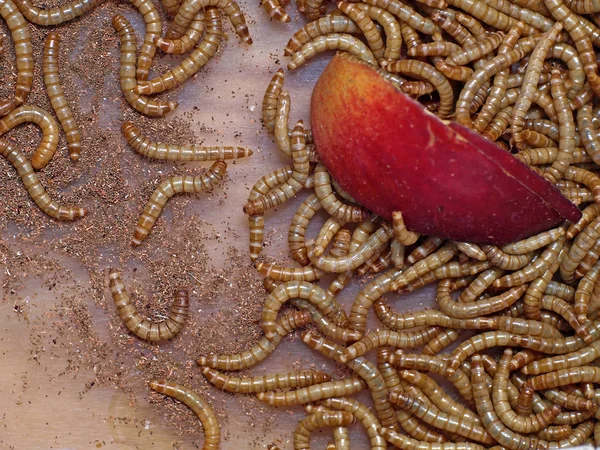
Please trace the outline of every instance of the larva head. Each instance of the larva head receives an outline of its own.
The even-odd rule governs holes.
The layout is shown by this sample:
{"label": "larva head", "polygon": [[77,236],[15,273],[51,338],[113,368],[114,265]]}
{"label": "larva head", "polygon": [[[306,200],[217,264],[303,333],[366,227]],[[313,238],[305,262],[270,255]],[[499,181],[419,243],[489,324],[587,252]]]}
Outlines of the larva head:
{"label": "larva head", "polygon": [[503,245],[555,227],[566,220],[576,222],[581,215],[578,208],[561,195],[560,191],[497,145],[474,132],[457,124],[444,122],[402,92],[373,67],[352,57],[336,55],[320,77],[313,91],[311,103],[311,123],[316,149],[323,163],[338,184],[361,204],[390,221],[394,211],[401,211],[408,230],[458,241]]}
{"label": "larva head", "polygon": [[121,127],[122,133],[128,141],[135,139],[142,134],[139,128],[135,126],[132,122],[128,121],[124,121]]}
{"label": "larva head", "polygon": [[149,382],[149,386],[152,390],[157,391],[159,391],[163,389],[166,384],[166,380],[153,380]]}

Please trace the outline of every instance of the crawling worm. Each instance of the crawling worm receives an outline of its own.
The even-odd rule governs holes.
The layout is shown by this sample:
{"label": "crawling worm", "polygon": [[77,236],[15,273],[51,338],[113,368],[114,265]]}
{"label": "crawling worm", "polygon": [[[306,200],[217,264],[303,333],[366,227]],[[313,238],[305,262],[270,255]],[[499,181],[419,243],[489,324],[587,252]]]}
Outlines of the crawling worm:
{"label": "crawling worm", "polygon": [[24,184],[32,199],[44,213],[56,219],[70,221],[85,216],[87,212],[84,208],[72,206],[65,206],[54,200],[48,195],[41,183],[27,157],[18,149],[14,147],[7,141],[0,138],[0,154],[10,162],[18,173]]}
{"label": "crawling worm", "polygon": [[264,125],[271,134],[273,133],[275,125],[275,119],[277,112],[277,103],[283,87],[284,81],[284,74],[283,69],[279,69],[273,76],[266,89],[262,103],[262,116]]}
{"label": "crawling worm", "polygon": [[[377,7],[387,11],[396,16],[409,27],[413,28],[422,33],[428,35],[432,35],[436,29],[436,27],[432,20],[421,15],[411,7],[397,0],[366,0],[364,3]],[[412,46],[408,46],[410,49]]]}
{"label": "crawling worm", "polygon": [[166,202],[174,195],[180,193],[197,193],[202,191],[207,192],[211,191],[215,186],[219,184],[224,177],[227,165],[224,161],[220,160],[214,163],[204,174],[195,176],[186,175],[169,177],[163,180],[154,191],[146,205],[136,227],[132,241],[132,245],[136,246],[140,245],[150,232],[156,221],[161,214]]}
{"label": "crawling worm", "polygon": [[[327,412],[323,412],[313,413],[299,422],[294,432],[294,450],[310,450],[311,447],[309,443],[311,434],[318,429],[325,427],[345,427],[356,422],[356,419],[353,414],[345,411],[335,411]],[[341,448],[337,444],[335,448]]]}
{"label": "crawling worm", "polygon": [[212,161],[245,157],[249,156],[253,154],[252,150],[242,147],[220,146],[210,147],[191,145],[178,145],[152,141],[148,137],[144,136],[139,128],[135,126],[132,122],[127,121],[122,124],[121,129],[129,145],[142,156],[154,159],[174,161]]}
{"label": "crawling worm", "polygon": [[308,23],[294,34],[288,43],[284,50],[284,56],[290,56],[305,44],[311,41],[316,37],[331,33],[337,33],[356,34],[362,32],[353,20],[343,15],[328,15]]}
{"label": "crawling worm", "polygon": [[71,160],[75,161],[79,160],[81,147],[81,136],[72,112],[64,96],[63,88],[60,83],[58,63],[59,51],[59,34],[52,32],[48,34],[44,46],[43,64],[44,82],[49,99],[65,133]]}
{"label": "crawling worm", "polygon": [[313,245],[309,252],[309,257],[320,257],[324,253],[326,248],[328,247],[336,233],[345,225],[345,221],[330,217],[324,224],[321,228]]}
{"label": "crawling worm", "polygon": [[112,268],[109,273],[109,287],[119,315],[121,319],[129,330],[134,334],[142,339],[153,342],[171,339],[177,335],[182,329],[186,323],[189,311],[189,298],[187,290],[183,289],[177,289],[174,293],[173,302],[168,317],[160,322],[152,322],[142,317],[133,304],[132,300],[127,293],[119,272]]}
{"label": "crawling worm", "polygon": [[374,22],[369,16],[368,11],[358,7],[356,4],[340,1],[337,5],[339,10],[345,14],[356,23],[361,30],[375,58],[379,59],[384,56],[385,46],[382,38],[375,26]]}
{"label": "crawling worm", "polygon": [[484,450],[483,446],[473,443],[442,443],[440,444],[423,442],[413,439],[386,427],[381,427],[380,430],[381,435],[390,443],[395,447],[403,449],[408,448],[418,450]]}
{"label": "crawling worm", "polygon": [[0,116],[4,116],[16,107],[25,102],[31,89],[33,78],[34,63],[32,50],[31,37],[28,25],[25,19],[16,6],[11,0],[0,0],[0,14],[6,22],[10,30],[13,43],[15,43],[15,47],[17,78],[14,97],[0,101]]}
{"label": "crawling worm", "polygon": [[201,422],[204,432],[205,440],[203,446],[203,450],[218,450],[220,443],[220,428],[214,412],[211,406],[198,394],[185,386],[165,380],[153,380],[149,385],[152,390],[179,400],[191,409]]}
{"label": "crawling worm", "polygon": [[458,251],[456,245],[452,242],[448,241],[437,251],[416,262],[411,266],[405,269],[393,282],[390,288],[392,290],[397,290],[402,288],[431,271],[435,270],[447,263]]}
{"label": "crawling worm", "polygon": [[[192,50],[200,41],[204,35],[205,27],[205,14],[203,10],[198,12],[191,22],[184,35],[176,39],[170,39],[159,37],[155,38],[155,43],[157,47],[165,53],[174,54],[183,54]],[[175,14],[179,6],[179,0],[177,6],[173,14]],[[164,2],[169,0],[162,0],[164,6]]]}
{"label": "crawling worm", "polygon": [[33,6],[29,0],[16,0],[15,2],[20,11],[27,20],[37,25],[46,26],[58,25],[72,20],[90,11],[97,6],[105,1],[103,0],[76,0],[58,7],[49,9],[43,9]]}
{"label": "crawling worm", "polygon": [[31,164],[34,169],[38,170],[44,168],[55,154],[58,145],[59,135],[58,125],[54,119],[48,112],[41,108],[34,106],[20,106],[12,111],[0,120],[0,135],[4,134],[18,125],[24,123],[34,123],[39,126],[42,132],[42,139],[31,159]]}
{"label": "crawling worm", "polygon": [[324,274],[322,271],[312,266],[305,266],[300,268],[283,266],[272,263],[268,264],[259,261],[256,265],[256,269],[262,274],[271,279],[284,282],[291,281],[300,281],[311,282],[320,279]]}
{"label": "crawling worm", "polygon": [[[407,246],[414,244],[419,238],[419,234],[414,232],[408,231],[404,223],[403,217],[401,211],[394,211],[392,214],[394,236],[396,241],[402,245]],[[414,261],[409,261],[410,264]]]}
{"label": "crawling worm", "polygon": [[278,0],[261,0],[261,5],[265,10],[270,17],[280,22],[289,22],[291,19],[289,15],[285,11]]}
{"label": "crawling worm", "polygon": [[159,102],[140,95],[135,93],[134,90],[137,85],[135,74],[137,45],[134,29],[124,17],[116,14],[113,18],[113,26],[119,35],[121,44],[120,68],[119,75],[121,89],[128,103],[137,111],[143,114],[151,116],[162,116],[178,107],[177,102]]}
{"label": "crawling worm", "polygon": [[[314,193],[312,194],[300,204],[293,217],[288,232],[288,244],[291,256],[299,263],[304,266],[310,264],[310,260],[308,257],[308,252],[305,239],[306,229],[314,215],[322,208],[321,203]],[[251,258],[252,256],[252,242],[251,240]],[[261,241],[261,249],[262,247],[262,239]],[[291,169],[290,174],[291,177]]]}
{"label": "crawling worm", "polygon": [[333,397],[343,397],[360,392],[366,388],[366,384],[360,377],[351,377],[349,378],[322,383],[291,391],[283,392],[277,392],[273,391],[261,392],[256,395],[258,399],[272,406],[288,406],[309,403]]}
{"label": "crawling worm", "polygon": [[316,307],[311,303],[305,300],[298,298],[294,299],[290,299],[290,303],[295,307],[310,313],[313,325],[326,337],[337,341],[348,342],[353,342],[361,338],[361,334],[353,330],[339,326],[332,321],[326,316]]}

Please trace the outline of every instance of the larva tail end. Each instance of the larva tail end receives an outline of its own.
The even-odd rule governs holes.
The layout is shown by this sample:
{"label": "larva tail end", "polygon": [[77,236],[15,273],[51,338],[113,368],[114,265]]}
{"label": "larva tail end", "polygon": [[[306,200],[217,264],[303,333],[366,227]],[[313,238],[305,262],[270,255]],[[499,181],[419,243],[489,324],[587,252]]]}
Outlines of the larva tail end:
{"label": "larva tail end", "polygon": [[241,41],[246,44],[251,45],[253,44],[253,42],[252,38],[248,35],[245,35],[241,37]]}
{"label": "larva tail end", "polygon": [[293,50],[292,50],[288,47],[287,46],[284,50],[284,56],[291,56],[293,52]]}
{"label": "larva tail end", "polygon": [[131,246],[133,247],[137,247],[142,243],[143,239],[139,239],[134,237],[131,242]]}
{"label": "larva tail end", "polygon": [[169,101],[168,104],[169,111],[173,111],[178,108],[179,105],[178,102],[173,101]]}
{"label": "larva tail end", "polygon": [[76,162],[78,162],[80,159],[80,155],[79,151],[71,151],[70,153],[70,157],[71,161]]}
{"label": "larva tail end", "polygon": [[34,155],[31,160],[31,164],[32,168],[36,171],[43,169],[48,163],[49,161],[44,158],[39,157],[38,155]]}
{"label": "larva tail end", "polygon": [[77,217],[81,218],[86,216],[88,214],[88,210],[85,208],[79,208]]}
{"label": "larva tail end", "polygon": [[214,369],[211,368],[206,366],[202,366],[201,369],[202,373],[207,377],[214,373]]}
{"label": "larva tail end", "polygon": [[157,391],[161,390],[165,386],[166,382],[166,380],[153,380],[149,382],[149,386],[152,390]]}
{"label": "larva tail end", "polygon": [[207,366],[207,361],[208,361],[207,357],[203,356],[202,356],[198,359],[197,360],[197,364],[201,366]]}
{"label": "larva tail end", "polygon": [[114,268],[109,268],[109,278],[110,280],[114,280],[120,278],[120,274],[118,270]]}
{"label": "larva tail end", "polygon": [[209,170],[216,174],[219,178],[221,178],[225,175],[227,167],[227,163],[223,160],[219,160],[215,161],[211,166]]}

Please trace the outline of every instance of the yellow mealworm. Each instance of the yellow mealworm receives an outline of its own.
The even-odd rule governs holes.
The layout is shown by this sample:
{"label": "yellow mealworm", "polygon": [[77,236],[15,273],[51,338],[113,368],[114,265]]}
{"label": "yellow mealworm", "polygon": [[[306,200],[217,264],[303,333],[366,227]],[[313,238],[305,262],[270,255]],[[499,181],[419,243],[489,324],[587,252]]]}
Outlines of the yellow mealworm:
{"label": "yellow mealworm", "polygon": [[297,194],[304,185],[308,177],[310,167],[306,148],[303,121],[298,121],[292,134],[292,142],[291,146],[293,162],[293,172],[289,180],[254,200],[247,202],[244,206],[244,213],[251,215],[260,214],[283,203]]}
{"label": "yellow mealworm", "polygon": [[597,133],[593,123],[592,114],[593,109],[591,104],[585,104],[577,111],[577,122],[580,136],[586,151],[597,164],[600,162],[600,144]]}
{"label": "yellow mealworm", "polygon": [[294,70],[319,53],[329,50],[335,50],[348,52],[374,66],[377,66],[377,62],[373,54],[369,48],[359,40],[348,34],[340,33],[329,33],[329,34],[318,36],[303,45],[291,55],[292,59],[287,66],[289,70]]}
{"label": "yellow mealworm", "polygon": [[572,239],[575,237],[593,221],[600,213],[600,204],[594,203],[585,208],[582,212],[582,217],[577,223],[569,225],[566,235],[568,239]]}
{"label": "yellow mealworm", "polygon": [[404,260],[405,246],[401,244],[395,239],[392,239],[390,246],[391,257],[393,265],[396,269],[400,269],[404,267]]}
{"label": "yellow mealworm", "polygon": [[149,0],[129,0],[138,10],[144,19],[145,25],[145,31],[144,40],[141,47],[139,57],[137,62],[136,79],[139,82],[147,79],[154,55],[156,51],[156,47],[155,40],[161,36],[162,32],[162,21],[159,13],[153,2]]}
{"label": "yellow mealworm", "polygon": [[[471,19],[473,24],[480,21],[492,27],[502,31],[508,31],[518,21],[494,8],[493,8],[486,2],[475,0],[451,0],[448,4],[464,11],[473,16]],[[459,15],[457,12],[456,17],[463,25],[467,26],[463,18],[469,17],[464,15],[459,19]],[[531,34],[531,27],[525,24],[524,29],[524,34]],[[469,30],[477,37],[481,31],[476,32],[472,26]],[[481,24],[478,24],[480,29],[483,31]],[[482,36],[486,35],[483,32]]]}
{"label": "yellow mealworm", "polygon": [[572,426],[568,425],[560,425],[558,426],[549,426],[541,430],[537,433],[537,437],[547,440],[552,441],[557,441],[565,439],[569,436],[573,434]]}
{"label": "yellow mealworm", "polygon": [[566,234],[566,231],[564,227],[560,227],[544,232],[526,239],[509,244],[502,247],[502,251],[511,254],[525,254],[543,247],[557,240],[562,236]]}
{"label": "yellow mealworm", "polygon": [[[301,204],[296,211],[292,219],[288,232],[288,244],[290,253],[294,259],[302,265],[306,265],[310,264],[310,260],[308,254],[305,237],[307,228],[310,221],[321,208],[321,203],[315,194],[310,194]],[[252,259],[253,253],[258,257],[258,253],[262,248],[262,233],[260,237],[260,242],[253,243],[252,228],[251,231],[251,242],[250,246]]]}
{"label": "yellow mealworm", "polygon": [[180,64],[161,75],[147,81],[139,81],[133,90],[137,94],[154,94],[163,92],[166,90],[172,89],[180,85],[204,66],[214,56],[218,49],[223,36],[223,27],[219,12],[216,8],[210,7],[205,9],[206,30],[202,42]]}
{"label": "yellow mealworm", "polygon": [[318,257],[322,255],[334,236],[341,227],[345,225],[345,221],[341,221],[336,219],[337,218],[330,217],[324,224],[319,232],[314,244],[309,252],[309,257]]}
{"label": "yellow mealworm", "polygon": [[518,352],[514,355],[510,361],[509,365],[510,371],[514,371],[522,368],[531,363],[541,359],[544,355],[536,351],[526,349]]}
{"label": "yellow mealworm", "polygon": [[174,292],[173,301],[168,317],[160,322],[153,322],[144,318],[140,315],[126,291],[125,286],[118,271],[112,268],[109,273],[109,285],[114,302],[117,308],[118,313],[125,326],[134,334],[142,339],[147,340],[152,342],[171,339],[177,335],[182,329],[186,323],[189,311],[189,298],[187,290],[183,289],[179,289]]}
{"label": "yellow mealworm", "polygon": [[40,26],[49,26],[58,25],[72,20],[90,11],[97,6],[105,1],[103,0],[76,0],[56,8],[47,9],[43,9],[33,6],[29,0],[16,0],[15,3],[23,15],[28,21]]}
{"label": "yellow mealworm", "polygon": [[293,306],[306,311],[310,313],[311,319],[314,326],[325,336],[336,341],[349,342],[354,342],[361,338],[361,333],[337,325],[328,318],[316,307],[311,303],[302,299],[297,298],[295,299],[290,299],[290,302]]}
{"label": "yellow mealworm", "polygon": [[595,412],[598,407],[595,403],[588,399],[586,399],[577,394],[568,394],[565,392],[555,389],[550,389],[543,392],[543,396],[555,404],[570,410],[583,411],[581,412],[591,411]]}
{"label": "yellow mealworm", "polygon": [[596,217],[577,235],[565,257],[563,259],[560,266],[560,273],[564,282],[571,283],[575,280],[575,270],[587,253],[595,244],[600,235],[600,217]]}
{"label": "yellow mealworm", "polygon": [[134,109],[143,114],[151,116],[162,116],[178,107],[177,102],[159,102],[140,95],[135,93],[134,90],[137,85],[135,74],[137,45],[134,29],[127,20],[123,16],[115,15],[112,20],[113,26],[119,35],[121,44],[120,55],[120,67],[119,76],[121,89],[127,101]]}
{"label": "yellow mealworm", "polygon": [[[586,187],[591,191],[594,198],[596,200],[600,199],[600,178],[596,175],[588,170],[580,167],[576,167],[570,166],[566,171],[563,176],[564,181],[569,181],[577,183]],[[595,165],[591,167],[595,167]]]}
{"label": "yellow mealworm", "polygon": [[413,250],[407,257],[407,264],[413,264],[423,259],[438,249],[445,240],[435,237],[427,237],[422,243]]}
{"label": "yellow mealworm", "polygon": [[[350,361],[343,363],[361,377],[369,388],[377,415],[382,424],[398,430],[398,423],[397,418],[388,398],[389,392],[382,375],[374,364],[368,360],[362,357],[358,357]],[[309,331],[304,334],[302,338],[305,343],[311,348],[318,351],[328,357],[341,362],[341,358],[344,354],[344,348],[327,339]]]}
{"label": "yellow mealworm", "polygon": [[[430,18],[425,18],[412,8],[409,6],[397,0],[368,0],[364,2],[372,6],[378,7],[389,12],[397,17],[408,26],[417,30],[418,31],[427,35],[432,35],[436,31],[436,27]],[[408,49],[412,47],[412,45],[408,45]]]}
{"label": "yellow mealworm", "polygon": [[297,328],[302,327],[311,322],[311,317],[308,311],[293,311],[282,316],[277,322],[275,336],[269,340],[265,337],[260,339],[258,343],[248,350],[237,354],[227,355],[213,355],[200,357],[196,362],[201,366],[205,366],[221,370],[235,371],[247,368],[251,368],[265,359],[274,351],[283,338]]}
{"label": "yellow mealworm", "polygon": [[191,409],[198,418],[202,424],[205,438],[202,450],[218,450],[220,443],[220,428],[215,414],[211,406],[198,394],[185,386],[165,380],[153,380],[149,385],[152,390],[176,399],[180,401]]}
{"label": "yellow mealworm", "polygon": [[472,281],[460,295],[457,300],[460,303],[467,303],[476,301],[477,298],[484,293],[487,288],[492,285],[494,281],[501,277],[504,272],[503,270],[496,268],[492,268],[481,273]]}
{"label": "yellow mealworm", "polygon": [[481,248],[477,244],[462,242],[455,242],[457,248],[471,258],[481,261],[487,260],[487,257]]}
{"label": "yellow mealworm", "polygon": [[503,40],[504,34],[501,32],[496,32],[490,34],[480,41],[471,45],[463,47],[460,51],[449,56],[445,59],[445,63],[459,66],[463,66],[475,60],[479,59],[492,52],[499,47]]}
{"label": "yellow mealworm", "polygon": [[590,382],[597,383],[600,379],[600,368],[595,366],[579,366],[577,367],[567,368],[540,375],[534,376],[527,381],[527,385],[531,386],[535,390],[550,389],[576,383],[585,383]]}
{"label": "yellow mealworm", "polygon": [[182,0],[161,0],[161,3],[163,6],[167,15],[171,16],[175,15],[180,5],[181,1]]}
{"label": "yellow mealworm", "polygon": [[484,450],[483,446],[473,443],[432,443],[422,442],[411,438],[397,432],[392,429],[385,427],[381,427],[380,432],[385,439],[395,447],[402,449],[419,450]]}
{"label": "yellow mealworm", "polygon": [[277,103],[283,87],[284,81],[284,74],[283,69],[279,69],[272,78],[265,92],[262,103],[262,113],[263,123],[269,133],[273,133],[275,124],[275,119],[277,111]]}
{"label": "yellow mealworm", "polygon": [[273,135],[278,148],[288,156],[291,156],[291,139],[288,131],[289,123],[289,118],[291,107],[291,98],[288,91],[281,92],[277,101],[275,121]]}
{"label": "yellow mealworm", "polygon": [[210,192],[215,186],[219,184],[224,177],[227,165],[224,161],[220,160],[214,163],[206,172],[201,175],[194,176],[190,175],[173,176],[163,180],[154,191],[145,206],[143,212],[138,221],[132,240],[132,245],[137,246],[141,244],[149,234],[156,221],[161,214],[164,207],[169,199],[176,194],[181,193],[189,193]]}
{"label": "yellow mealworm", "polygon": [[400,30],[400,25],[394,16],[387,11],[383,9],[361,3],[357,3],[356,6],[366,11],[370,18],[380,23],[384,29],[385,36],[386,38],[383,59],[380,59],[380,63],[383,67],[389,62],[399,58],[401,52],[402,38]]}
{"label": "yellow mealworm", "polygon": [[309,23],[296,32],[289,41],[284,51],[284,56],[290,56],[301,47],[315,38],[322,35],[332,33],[339,33],[356,34],[361,32],[360,28],[348,17],[341,15],[328,15]]}
{"label": "yellow mealworm", "polygon": [[435,41],[433,42],[429,42],[417,45],[408,50],[408,55],[412,57],[443,56],[448,56],[453,53],[460,52],[461,47],[451,42],[445,41]]}
{"label": "yellow mealworm", "polygon": [[270,17],[280,22],[289,22],[291,19],[289,15],[285,11],[278,0],[261,0],[261,5],[265,10]]}
{"label": "yellow mealworm", "polygon": [[[554,146],[550,147],[534,148],[525,149],[516,154],[515,157],[526,164],[531,166],[535,165],[550,164],[555,161],[558,153],[558,148]],[[578,164],[591,162],[591,158],[587,154],[584,149],[580,147],[576,147],[573,154],[573,163]],[[525,134],[531,130],[526,130],[521,133]]]}
{"label": "yellow mealworm", "polygon": [[15,46],[17,77],[15,92],[14,97],[0,101],[0,116],[4,116],[16,107],[25,102],[31,89],[33,81],[33,73],[34,65],[30,32],[29,27],[25,19],[16,6],[11,0],[0,0],[0,14],[6,22],[11,33],[12,40]]}
{"label": "yellow mealworm", "polygon": [[521,369],[523,373],[535,375],[559,370],[572,368],[585,365],[590,363],[598,358],[600,354],[600,342],[596,341],[588,346],[581,349],[575,352],[542,359],[529,363]]}
{"label": "yellow mealworm", "polygon": [[343,227],[334,235],[330,252],[332,255],[337,257],[346,255],[349,251],[351,240],[352,235],[349,229]]}
{"label": "yellow mealworm", "polygon": [[474,37],[464,26],[459,23],[446,11],[435,10],[430,13],[431,20],[454,39],[462,46],[469,45],[476,42]]}
{"label": "yellow mealworm", "polygon": [[71,110],[65,99],[63,89],[60,83],[58,64],[59,48],[59,34],[52,32],[48,34],[44,46],[43,64],[44,82],[49,99],[65,133],[71,160],[75,161],[79,160],[81,147],[81,136]]}
{"label": "yellow mealworm", "polygon": [[229,392],[240,393],[244,394],[262,392],[276,389],[295,388],[299,388],[330,381],[332,380],[330,375],[320,371],[310,370],[283,374],[278,374],[248,377],[237,377],[224,374],[215,369],[203,366],[202,371],[207,378],[209,382],[218,388]]}
{"label": "yellow mealworm", "polygon": [[152,141],[147,137],[143,135],[140,129],[131,122],[127,121],[122,124],[121,130],[128,143],[136,152],[145,157],[154,159],[174,161],[212,161],[245,157],[253,154],[252,150],[242,147],[218,146],[214,147],[210,147],[191,145],[184,145],[168,144],[160,142]]}
{"label": "yellow mealworm", "polygon": [[354,394],[363,390],[367,387],[365,382],[360,377],[351,377],[345,379],[326,382],[291,391],[283,392],[275,392],[273,391],[261,392],[256,395],[258,399],[272,406],[288,406],[309,403],[332,397],[340,397]]}
{"label": "yellow mealworm", "polygon": [[[183,54],[189,52],[199,43],[203,36],[205,31],[205,12],[202,10],[195,15],[186,31],[184,35],[176,39],[170,39],[159,37],[155,38],[155,43],[158,48],[164,52],[170,54]],[[179,6],[179,1],[177,4],[177,9]],[[177,12],[176,8],[173,14]],[[162,0],[163,2],[169,0]]]}
{"label": "yellow mealworm", "polygon": [[531,130],[524,130],[519,133],[520,140],[522,139],[524,143],[531,147],[535,148],[548,147],[554,147],[558,144],[556,142],[544,135],[535,131]]}
{"label": "yellow mealworm", "polygon": [[579,322],[575,310],[572,305],[557,297],[546,295],[542,296],[542,308],[555,312],[564,318],[581,338],[588,343],[592,342],[594,338],[590,335],[591,329],[586,319],[583,324]]}
{"label": "yellow mealworm", "polygon": [[6,140],[0,138],[0,154],[8,160],[13,166],[21,178],[32,199],[41,210],[49,216],[59,220],[66,220],[70,221],[85,216],[87,212],[84,208],[72,206],[65,206],[54,200],[48,195],[40,182],[27,157],[18,149],[14,147]]}
{"label": "yellow mealworm", "polygon": [[349,205],[344,203],[337,198],[331,186],[330,176],[325,167],[321,164],[317,164],[314,173],[315,193],[319,199],[323,208],[334,218],[346,222],[361,222],[365,220],[370,216],[370,212],[361,206]]}
{"label": "yellow mealworm", "polygon": [[484,428],[474,422],[470,417],[460,416],[451,416],[441,411],[433,404],[413,397],[409,394],[395,390],[390,392],[390,401],[402,409],[410,412],[427,423],[435,427],[445,431],[457,434],[465,438],[487,444],[495,443]]}
{"label": "yellow mealworm", "polygon": [[482,245],[481,247],[491,264],[505,270],[517,270],[525,266],[530,263],[535,253],[529,253],[522,255],[515,255],[507,254],[497,247],[489,245]]}
{"label": "yellow mealworm", "polygon": [[[418,233],[412,232],[407,230],[403,218],[402,213],[398,211],[394,211],[392,214],[393,224],[394,237],[397,242],[402,245],[406,246],[414,244],[418,240],[420,235]],[[407,262],[412,263],[412,260]]]}
{"label": "yellow mealworm", "polygon": [[326,8],[324,4],[324,0],[301,0],[304,7],[304,12],[306,16],[309,20],[317,20],[326,12]]}
{"label": "yellow mealworm", "polygon": [[302,281],[288,281],[276,287],[267,297],[264,303],[261,318],[261,324],[266,337],[271,339],[277,334],[276,327],[276,319],[279,310],[284,303],[291,298],[300,298],[309,301],[317,307],[320,311],[337,325],[344,326],[347,324],[347,317],[344,311],[338,302],[323,289],[311,283]]}
{"label": "yellow mealworm", "polygon": [[233,0],[184,0],[177,12],[166,35],[167,38],[172,39],[181,37],[185,32],[191,21],[200,10],[205,9],[210,6],[220,9],[227,15],[233,26],[241,41],[247,44],[252,44],[247,25],[243,14],[237,3]]}
{"label": "yellow mealworm", "polygon": [[39,126],[42,132],[42,139],[31,159],[31,164],[34,169],[38,170],[44,168],[55,154],[58,145],[59,135],[58,125],[52,116],[45,110],[35,106],[21,106],[12,110],[10,113],[0,120],[0,135],[3,135],[13,128],[23,123],[34,123]]}
{"label": "yellow mealworm", "polygon": [[448,365],[449,372],[457,371],[461,363],[475,353],[487,348],[500,346],[519,345],[515,343],[516,338],[521,338],[522,340],[531,339],[528,337],[523,337],[504,331],[489,331],[474,336],[461,343],[450,355]]}
{"label": "yellow mealworm", "polygon": [[421,351],[425,355],[436,355],[456,341],[461,337],[461,333],[453,329],[447,328],[436,336],[429,342],[425,345]]}
{"label": "yellow mealworm", "polygon": [[491,265],[486,261],[468,261],[463,263],[456,261],[449,262],[424,274],[413,281],[400,290],[402,292],[410,292],[432,283],[437,280],[445,278],[454,278],[470,276],[474,275],[486,269]]}
{"label": "yellow mealworm", "polygon": [[575,292],[574,304],[574,308],[579,323],[583,324],[586,322],[591,298],[592,297],[594,288],[597,284],[600,274],[600,263],[597,262],[580,281]]}
{"label": "yellow mealworm", "polygon": [[367,11],[352,3],[341,1],[337,3],[338,9],[352,19],[358,26],[364,35],[369,47],[376,59],[383,58],[385,46],[381,36],[373,21],[369,16]]}
{"label": "yellow mealworm", "polygon": [[[294,432],[294,439],[293,441],[295,450],[310,450],[310,435],[318,429],[325,427],[344,427],[355,423],[356,419],[353,414],[345,411],[324,411],[322,412],[314,413],[303,419],[299,422]],[[334,448],[342,450],[337,444]]]}
{"label": "yellow mealworm", "polygon": [[301,268],[281,266],[273,263],[267,264],[259,261],[256,265],[256,269],[262,274],[271,279],[284,282],[291,281],[300,281],[311,282],[320,279],[324,274],[322,271],[312,266],[306,266]]}

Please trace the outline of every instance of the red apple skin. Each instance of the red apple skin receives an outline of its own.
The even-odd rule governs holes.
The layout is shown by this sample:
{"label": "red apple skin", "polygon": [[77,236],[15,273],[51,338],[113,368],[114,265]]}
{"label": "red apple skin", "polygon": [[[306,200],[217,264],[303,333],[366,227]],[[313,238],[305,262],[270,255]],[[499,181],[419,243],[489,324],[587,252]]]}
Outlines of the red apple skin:
{"label": "red apple skin", "polygon": [[376,71],[366,65],[335,55],[317,82],[311,98],[311,121],[316,148],[323,163],[342,188],[360,203],[389,221],[393,211],[401,211],[407,227],[411,230],[452,240],[501,245],[525,238],[559,225],[566,220],[575,222],[582,216],[579,208],[562,196],[560,191],[504,150],[472,131],[457,124],[447,125],[381,77]]}

